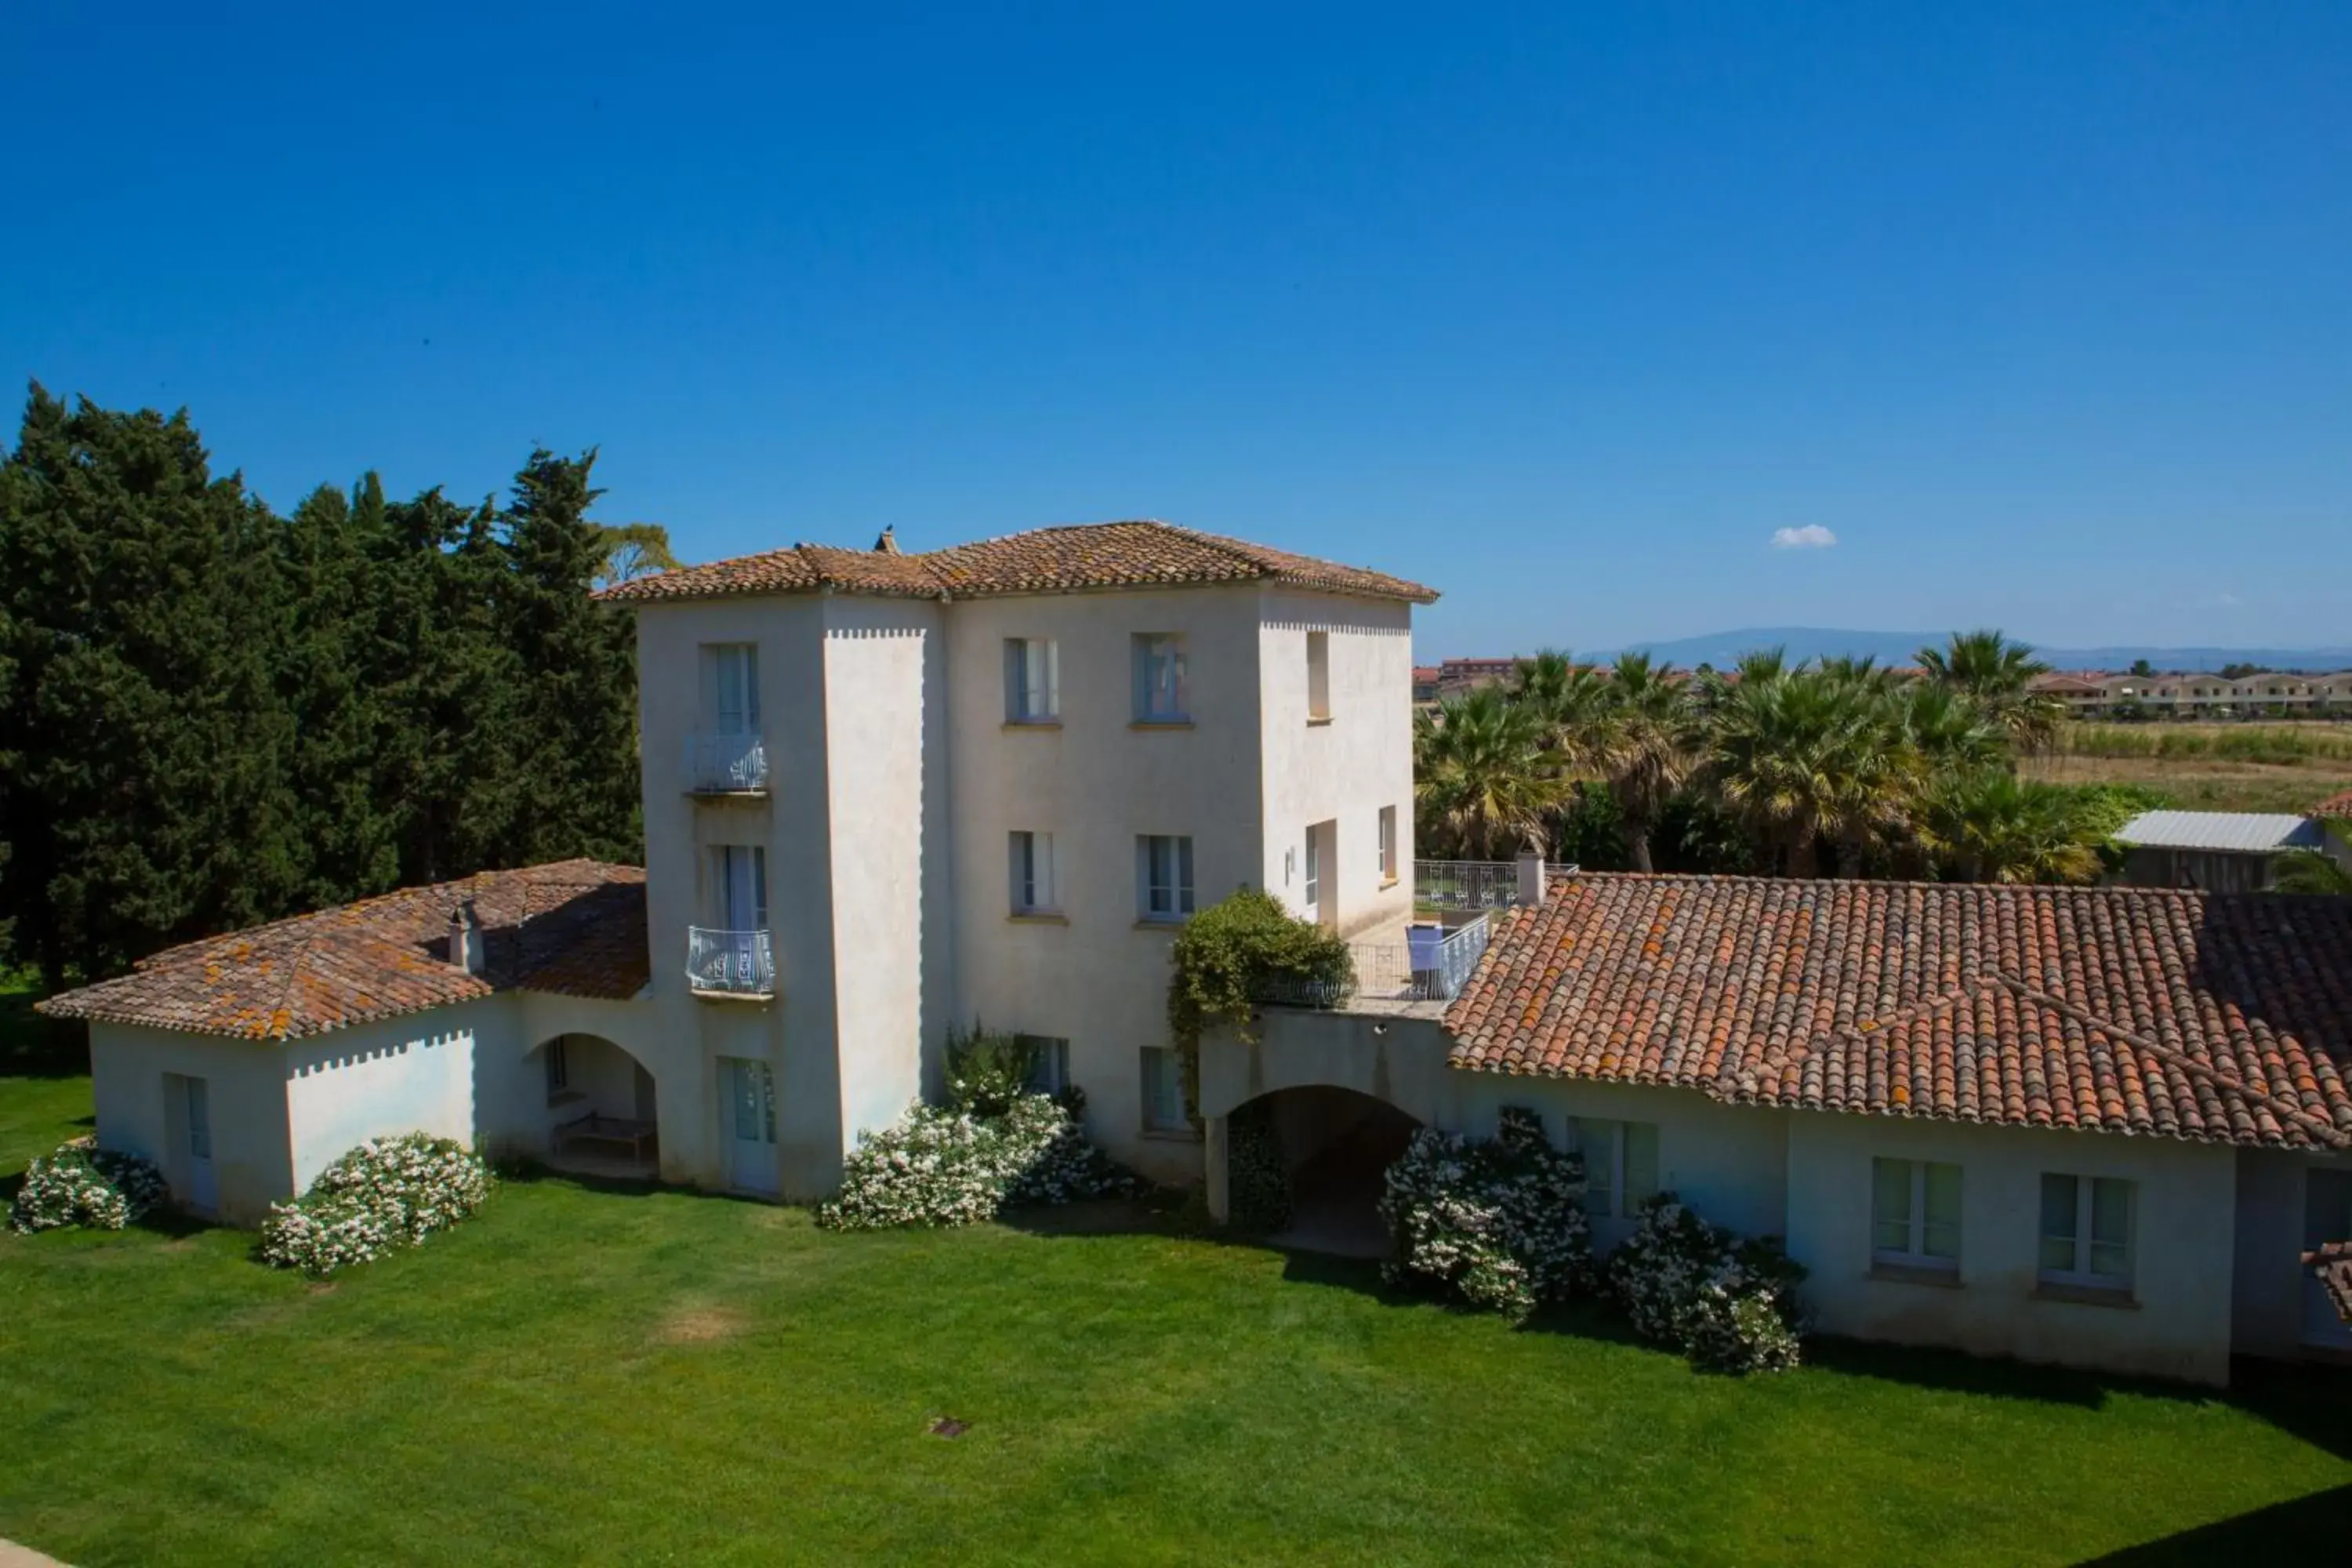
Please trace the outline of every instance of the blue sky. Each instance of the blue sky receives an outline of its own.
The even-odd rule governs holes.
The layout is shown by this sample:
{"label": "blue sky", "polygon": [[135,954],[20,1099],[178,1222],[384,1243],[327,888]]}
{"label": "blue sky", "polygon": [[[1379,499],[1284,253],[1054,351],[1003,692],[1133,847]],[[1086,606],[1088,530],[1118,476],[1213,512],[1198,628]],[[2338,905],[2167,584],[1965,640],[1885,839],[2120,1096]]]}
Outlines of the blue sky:
{"label": "blue sky", "polygon": [[[1769,623],[1915,628],[1992,622],[2051,642],[2352,643],[2343,544],[2352,521],[2352,5],[2041,4],[1218,7],[463,8],[21,7],[0,60],[0,100],[15,132],[0,256],[0,372],[116,405],[189,405],[216,454],[280,507],[374,465],[395,491],[496,488],[533,444],[602,447],[606,516],[662,521],[690,560],[810,540],[863,544],[886,521],[913,548],[1053,522],[1150,515],[1411,574],[1446,591],[1416,636],[1423,655],[1588,647]],[[1780,530],[1835,544],[1774,548]]]}

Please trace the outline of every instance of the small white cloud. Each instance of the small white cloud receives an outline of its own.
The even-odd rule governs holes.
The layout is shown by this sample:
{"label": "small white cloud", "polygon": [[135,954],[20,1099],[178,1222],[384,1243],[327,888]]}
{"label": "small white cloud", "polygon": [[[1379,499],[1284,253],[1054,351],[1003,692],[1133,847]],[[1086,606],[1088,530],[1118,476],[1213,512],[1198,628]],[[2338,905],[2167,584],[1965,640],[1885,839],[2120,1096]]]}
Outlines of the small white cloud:
{"label": "small white cloud", "polygon": [[1816,523],[1799,527],[1783,527],[1775,531],[1771,537],[1771,547],[1781,550],[1827,548],[1837,544],[1836,535],[1828,528]]}
{"label": "small white cloud", "polygon": [[2232,608],[2241,606],[2243,601],[2240,595],[2232,592],[2223,591],[2217,595],[2217,604],[2221,607]]}

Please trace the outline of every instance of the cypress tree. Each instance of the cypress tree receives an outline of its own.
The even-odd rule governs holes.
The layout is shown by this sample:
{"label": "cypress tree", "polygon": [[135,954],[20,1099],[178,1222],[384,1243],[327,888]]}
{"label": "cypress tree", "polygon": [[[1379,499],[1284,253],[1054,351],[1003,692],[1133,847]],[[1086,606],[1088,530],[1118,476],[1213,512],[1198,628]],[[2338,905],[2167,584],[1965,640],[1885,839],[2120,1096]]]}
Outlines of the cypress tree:
{"label": "cypress tree", "polygon": [[299,814],[304,858],[297,902],[312,909],[387,890],[399,879],[397,800],[381,788],[378,757],[389,727],[384,698],[372,681],[365,659],[376,611],[374,563],[367,547],[366,531],[384,528],[381,490],[372,472],[347,497],[324,485],[301,502],[280,532],[285,616],[279,689],[293,724],[289,783]]}
{"label": "cypress tree", "polygon": [[509,814],[503,847],[510,864],[585,854],[606,858],[633,858],[641,853],[633,635],[625,616],[589,597],[589,588],[606,564],[611,547],[604,531],[585,515],[601,492],[590,487],[594,450],[572,460],[540,448],[516,477],[512,500],[504,516],[505,604],[500,619],[520,668],[513,725],[518,757],[528,762],[507,780]]}
{"label": "cypress tree", "polygon": [[107,974],[159,946],[280,913],[301,879],[287,770],[292,725],[272,686],[283,590],[274,549],[276,523],[234,475],[216,480],[187,414],[112,414],[82,399],[71,412],[35,383],[8,470],[0,593],[12,630],[16,675],[0,728],[0,807],[15,852],[0,897],[18,958],[34,961],[51,987],[73,971]]}

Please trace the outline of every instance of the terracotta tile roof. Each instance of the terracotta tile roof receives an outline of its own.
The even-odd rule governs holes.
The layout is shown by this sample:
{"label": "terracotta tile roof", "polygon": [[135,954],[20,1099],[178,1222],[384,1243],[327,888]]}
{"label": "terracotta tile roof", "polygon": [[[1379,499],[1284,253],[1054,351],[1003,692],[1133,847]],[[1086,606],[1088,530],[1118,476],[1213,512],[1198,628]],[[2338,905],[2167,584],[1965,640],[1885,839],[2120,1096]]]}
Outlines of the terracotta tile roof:
{"label": "terracotta tile roof", "polygon": [[[46,999],[38,1008],[52,1016],[257,1039],[296,1039],[352,1024],[408,1014],[511,988],[614,999],[634,996],[648,980],[643,870],[582,859],[513,870],[487,872],[461,880],[408,889],[164,951],[141,962],[130,974]],[[469,899],[484,929],[485,974],[478,976],[448,960],[451,913]]]}
{"label": "terracotta tile roof", "polygon": [[2320,819],[2352,820],[2352,790],[2347,790],[2321,802],[2311,808],[2306,815],[2311,817]]}
{"label": "terracotta tile roof", "polygon": [[2209,894],[2139,888],[2076,889],[1583,873],[1564,883],[1546,906],[1513,914],[1445,1017],[1454,1065],[1467,1069],[1683,1086],[1727,1101],[2299,1147],[2352,1144],[2352,899]]}
{"label": "terracotta tile roof", "polygon": [[2352,1241],[2341,1241],[2324,1245],[2305,1255],[2303,1260],[2319,1279],[2331,1304],[2347,1324],[2352,1324]]}
{"label": "terracotta tile roof", "polygon": [[822,590],[899,596],[965,598],[1115,587],[1269,581],[1341,593],[1427,603],[1438,596],[1431,589],[1400,578],[1163,523],[1150,521],[1051,527],[916,554],[850,550],[808,544],[635,578],[603,591],[599,597],[622,602]]}

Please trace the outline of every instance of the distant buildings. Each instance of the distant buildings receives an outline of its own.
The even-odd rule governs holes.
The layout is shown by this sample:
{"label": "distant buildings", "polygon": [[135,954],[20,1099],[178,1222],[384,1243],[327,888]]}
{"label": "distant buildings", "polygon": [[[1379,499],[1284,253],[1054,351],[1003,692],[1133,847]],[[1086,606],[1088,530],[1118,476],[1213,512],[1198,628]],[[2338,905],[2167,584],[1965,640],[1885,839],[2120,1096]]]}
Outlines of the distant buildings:
{"label": "distant buildings", "polygon": [[2035,689],[2063,701],[2071,716],[2087,719],[2122,717],[2223,719],[2241,718],[2313,718],[2352,719],[2352,670],[2324,674],[2265,671],[2231,679],[2210,672],[2157,672],[2144,675],[2088,670],[2053,673],[2036,680]]}

